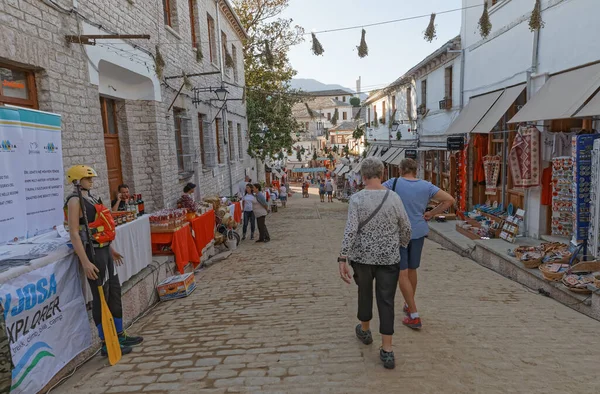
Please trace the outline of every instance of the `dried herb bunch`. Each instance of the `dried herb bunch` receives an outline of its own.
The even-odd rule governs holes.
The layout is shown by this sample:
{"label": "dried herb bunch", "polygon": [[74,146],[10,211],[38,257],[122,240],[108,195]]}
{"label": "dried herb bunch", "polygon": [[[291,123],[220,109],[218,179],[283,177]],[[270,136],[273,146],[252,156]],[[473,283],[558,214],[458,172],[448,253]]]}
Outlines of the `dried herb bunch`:
{"label": "dried herb bunch", "polygon": [[488,37],[492,29],[492,25],[489,17],[488,6],[487,0],[484,4],[484,9],[479,21],[478,26],[480,34],[484,39]]}
{"label": "dried herb bunch", "polygon": [[323,54],[324,52],[324,50],[321,44],[318,40],[315,34],[316,33],[312,33],[312,50],[313,54],[319,56]]}
{"label": "dried herb bunch", "polygon": [[266,64],[270,67],[273,67],[274,61],[274,57],[272,52],[268,41],[266,41],[264,42],[265,46],[264,55]]}
{"label": "dried herb bunch", "polygon": [[156,49],[155,62],[155,69],[156,73],[160,80],[163,76],[163,74],[164,68],[166,64],[162,55],[160,52],[159,47],[157,44],[155,48]]}
{"label": "dried herb bunch", "polygon": [[365,39],[366,33],[366,32],[363,28],[362,30],[362,34],[360,44],[361,45],[357,46],[359,58],[363,58],[367,56],[368,56],[368,47]]}
{"label": "dried herb bunch", "polygon": [[541,17],[541,0],[536,0],[535,5],[530,18],[529,23],[529,27],[531,32],[537,31],[545,26],[545,24]]}
{"label": "dried herb bunch", "polygon": [[437,37],[435,21],[436,15],[435,13],[432,13],[430,19],[429,25],[428,26],[424,32],[424,39],[429,42],[431,42]]}

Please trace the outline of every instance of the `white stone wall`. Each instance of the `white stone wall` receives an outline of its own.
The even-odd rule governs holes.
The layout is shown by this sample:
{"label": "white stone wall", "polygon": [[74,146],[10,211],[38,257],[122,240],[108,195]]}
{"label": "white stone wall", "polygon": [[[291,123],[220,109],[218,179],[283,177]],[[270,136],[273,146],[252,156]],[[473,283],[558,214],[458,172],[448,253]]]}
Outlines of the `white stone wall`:
{"label": "white stone wall", "polygon": [[[169,107],[173,101],[175,107],[186,110],[191,122],[190,141],[185,150],[195,153],[200,150],[198,113],[204,114],[209,121],[215,118],[221,106],[213,92],[200,93],[201,102],[197,108],[192,103],[192,92],[185,88],[175,102],[176,93],[183,79],[158,80],[154,72],[153,56],[157,44],[166,63],[164,77],[220,70],[217,55],[213,64],[209,59],[207,13],[217,22],[217,7],[214,0],[196,0],[197,24],[204,60],[198,63],[191,41],[188,0],[173,0],[173,28],[166,28],[163,19],[162,0],[79,0],[77,13],[63,13],[39,0],[5,0],[0,3],[0,62],[32,69],[35,73],[40,109],[61,114],[63,121],[63,157],[65,168],[82,163],[92,165],[100,173],[95,193],[108,199],[109,193],[106,172],[106,163],[99,98],[100,92],[117,100],[120,136],[123,179],[136,192],[143,193],[149,210],[174,205],[186,181],[198,182],[201,195],[230,194],[229,163],[234,192],[237,184],[249,169],[256,180],[257,164],[246,153],[248,145],[245,103],[240,100],[227,101],[227,118],[233,125],[234,156],[228,161],[222,132],[223,163],[211,169],[199,164],[193,166],[194,174],[186,179],[179,176],[176,156],[173,114]],[[236,33],[232,24],[221,11],[220,19],[221,29],[227,36],[229,52],[234,44],[237,50],[237,82],[231,69],[224,74],[230,99],[241,99],[244,74],[241,37]],[[98,40],[96,47],[65,43],[65,35],[92,34],[88,31],[99,24],[106,34],[150,34],[151,40]],[[111,80],[117,73],[109,76],[103,69],[107,65],[121,67],[132,85],[139,78],[138,89]],[[218,87],[221,83],[220,75],[190,77],[195,87]],[[211,144],[215,144],[214,125],[205,131]],[[64,9],[71,10],[73,1],[55,0]],[[242,130],[242,154],[239,153],[238,123]],[[143,90],[149,93],[136,98],[135,93]],[[216,39],[222,32],[216,31]]]}

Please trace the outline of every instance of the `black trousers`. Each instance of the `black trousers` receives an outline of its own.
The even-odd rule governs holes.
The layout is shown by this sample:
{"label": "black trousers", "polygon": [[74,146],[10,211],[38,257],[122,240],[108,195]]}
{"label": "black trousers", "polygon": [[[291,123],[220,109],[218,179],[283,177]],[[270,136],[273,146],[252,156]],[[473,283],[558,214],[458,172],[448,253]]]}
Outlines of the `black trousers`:
{"label": "black trousers", "polygon": [[265,222],[266,220],[266,216],[261,216],[256,219],[259,233],[259,240],[264,241],[270,240],[270,236]]}
{"label": "black trousers", "polygon": [[372,320],[373,300],[373,280],[375,280],[375,292],[380,322],[380,334],[385,335],[393,335],[394,331],[394,320],[395,316],[394,303],[399,276],[399,265],[371,265],[352,262],[351,265],[354,272],[353,278],[358,286],[358,319],[363,322]]}
{"label": "black trousers", "polygon": [[[98,286],[99,282],[104,283],[103,288],[106,301],[117,327],[121,322],[123,314],[122,309],[121,292],[121,288],[118,276],[115,274],[113,257],[112,259],[109,246],[101,248],[94,248],[95,254],[93,261],[88,250],[88,258],[93,262],[99,270],[98,277],[98,281],[88,279],[93,297],[92,308],[92,313],[94,321],[97,326],[101,324],[102,320],[101,313],[101,304]],[[116,330],[119,331],[119,326]],[[119,318],[119,322],[116,321]]]}
{"label": "black trousers", "polygon": [[251,235],[254,235],[255,229],[255,216],[253,211],[244,211],[243,214],[243,235],[247,234],[247,229],[249,223],[250,225],[251,231]]}

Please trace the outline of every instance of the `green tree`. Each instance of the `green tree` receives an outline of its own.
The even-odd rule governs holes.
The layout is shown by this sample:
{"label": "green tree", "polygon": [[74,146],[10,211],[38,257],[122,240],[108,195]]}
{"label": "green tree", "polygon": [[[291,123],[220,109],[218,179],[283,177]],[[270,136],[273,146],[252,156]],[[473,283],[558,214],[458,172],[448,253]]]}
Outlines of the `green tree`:
{"label": "green tree", "polygon": [[296,157],[298,161],[302,161],[302,154],[300,150],[298,150],[296,156]]}
{"label": "green tree", "polygon": [[349,101],[350,104],[355,107],[359,107],[360,105],[360,98],[356,97],[351,97]]}
{"label": "green tree", "polygon": [[315,152],[314,150],[312,160],[317,161],[318,157],[316,150]]}
{"label": "green tree", "polygon": [[332,117],[331,121],[330,121],[333,126],[337,125],[337,122],[339,118],[339,113],[337,108],[336,108]]}
{"label": "green tree", "polygon": [[282,150],[288,150],[293,144],[291,130],[296,130],[298,125],[292,116],[292,106],[299,101],[296,91],[290,88],[289,82],[296,73],[289,62],[288,53],[290,47],[303,41],[304,28],[293,24],[293,20],[279,17],[288,6],[290,0],[233,0],[235,10],[249,36],[244,46],[247,111],[249,127],[249,143],[248,152],[251,157],[257,157],[263,160]]}

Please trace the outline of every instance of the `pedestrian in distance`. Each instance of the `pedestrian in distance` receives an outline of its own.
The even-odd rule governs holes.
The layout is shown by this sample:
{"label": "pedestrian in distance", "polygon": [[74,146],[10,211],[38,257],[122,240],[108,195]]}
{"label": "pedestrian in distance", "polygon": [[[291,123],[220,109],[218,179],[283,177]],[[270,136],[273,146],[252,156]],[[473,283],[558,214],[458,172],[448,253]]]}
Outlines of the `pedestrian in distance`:
{"label": "pedestrian in distance", "polygon": [[259,238],[256,242],[270,242],[270,236],[268,230],[266,226],[266,218],[268,214],[268,210],[269,206],[260,184],[256,183],[253,188],[254,195],[257,203],[253,204],[253,208],[254,214],[256,218],[259,234]]}
{"label": "pedestrian in distance", "polygon": [[326,191],[325,190],[325,182],[322,180],[321,179],[319,186],[319,194],[320,200],[323,204],[325,202],[324,200]]}
{"label": "pedestrian in distance", "polygon": [[[127,354],[133,351],[131,347],[142,343],[143,338],[128,336],[124,330],[122,318],[123,313],[120,282],[114,266],[123,264],[123,256],[116,251],[111,244],[115,237],[114,224],[108,208],[103,205],[101,199],[94,197],[90,192],[94,184],[93,179],[98,176],[95,170],[85,165],[77,165],[70,168],[66,173],[67,179],[70,184],[80,187],[84,206],[82,206],[77,190],[67,197],[64,208],[72,245],[90,285],[92,296],[92,316],[102,342],[101,355],[107,358],[108,354],[102,323],[102,307],[99,286],[103,291],[108,307],[113,318],[122,354]],[[83,211],[84,209],[89,223],[90,232],[86,231],[86,223]]]}
{"label": "pedestrian in distance", "polygon": [[[427,222],[437,215],[445,211],[455,203],[455,199],[449,194],[429,182],[416,178],[417,170],[417,162],[412,159],[404,159],[400,165],[401,177],[388,180],[383,186],[393,191],[401,198],[411,223],[412,235],[409,245],[401,248],[399,287],[405,300],[403,310],[406,316],[403,320],[403,324],[412,329],[421,329],[422,323],[415,301],[415,297],[417,285],[417,270],[420,266],[421,257],[425,239],[429,232],[429,227]],[[432,198],[440,203],[437,207],[426,213],[427,205]]]}
{"label": "pedestrian in distance", "polygon": [[243,233],[242,240],[246,240],[247,229],[249,224],[251,231],[250,240],[254,240],[255,226],[255,221],[256,221],[253,208],[255,203],[257,203],[256,198],[253,193],[253,185],[249,183],[246,186],[245,193],[242,199],[243,219]]}
{"label": "pedestrian in distance", "polygon": [[325,186],[325,190],[327,194],[327,196],[328,202],[333,203],[333,194],[334,188],[333,184],[329,178]]}
{"label": "pedestrian in distance", "polygon": [[287,191],[287,187],[284,185],[286,184],[282,184],[279,189],[280,197],[279,197],[282,204],[282,207],[285,208],[287,203],[288,196]]}
{"label": "pedestrian in distance", "polygon": [[[340,276],[344,282],[350,284],[352,277],[358,286],[358,318],[360,322],[355,329],[355,334],[360,341],[367,345],[373,342],[370,326],[373,305],[373,281],[375,281],[375,292],[380,322],[380,333],[382,337],[382,345],[380,349],[380,358],[385,368],[390,369],[395,368],[395,359],[392,344],[392,337],[394,333],[394,321],[395,315],[394,302],[399,274],[400,248],[408,246],[411,236],[410,222],[401,200],[396,194],[388,190],[381,184],[384,168],[383,163],[378,158],[370,157],[364,160],[361,169],[361,174],[366,185],[365,189],[355,194],[350,198],[348,216],[340,255],[338,259]],[[351,276],[349,265],[353,268],[353,276]]]}

